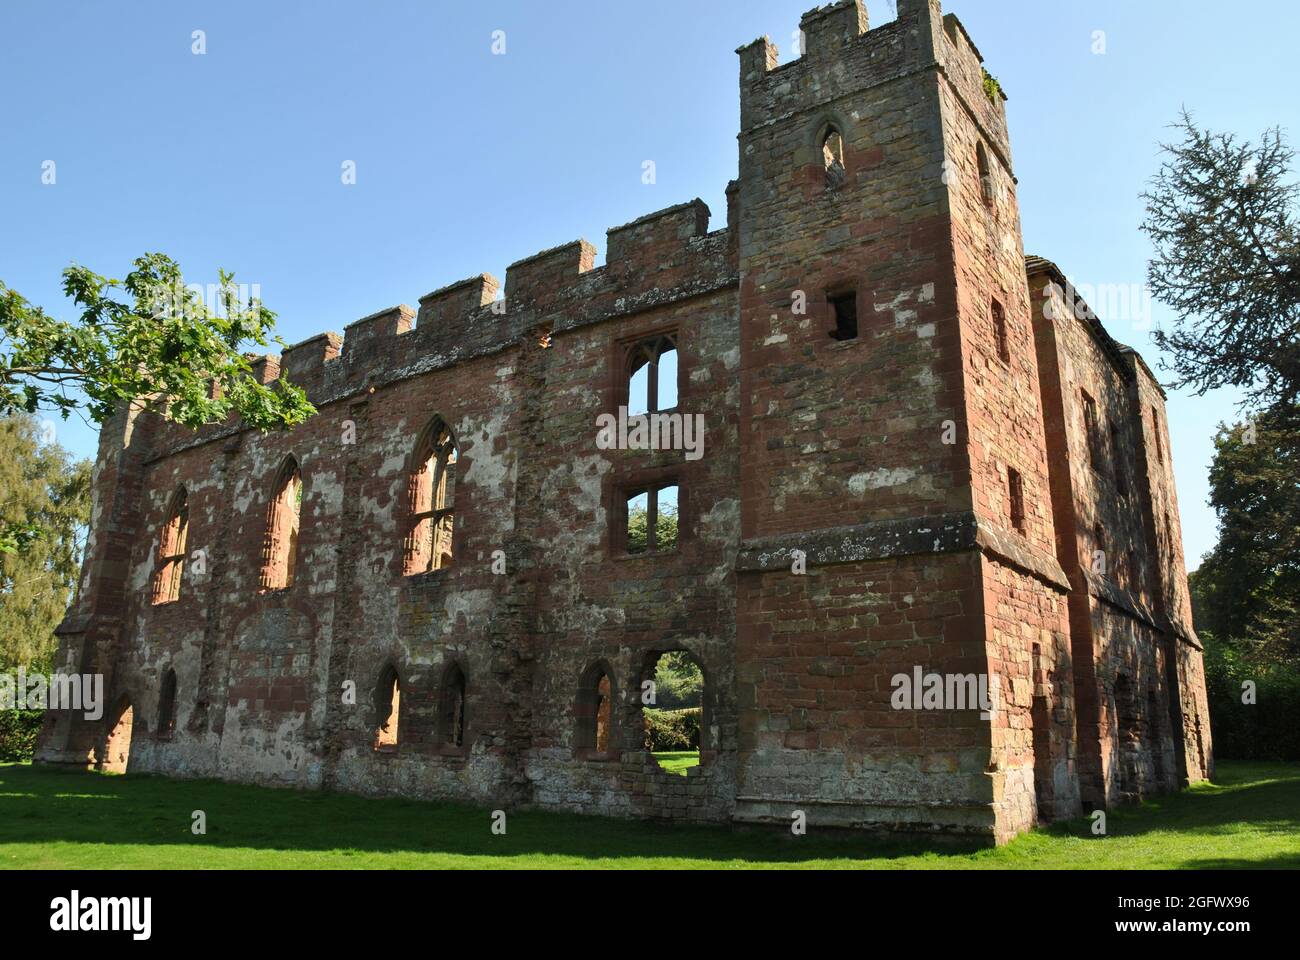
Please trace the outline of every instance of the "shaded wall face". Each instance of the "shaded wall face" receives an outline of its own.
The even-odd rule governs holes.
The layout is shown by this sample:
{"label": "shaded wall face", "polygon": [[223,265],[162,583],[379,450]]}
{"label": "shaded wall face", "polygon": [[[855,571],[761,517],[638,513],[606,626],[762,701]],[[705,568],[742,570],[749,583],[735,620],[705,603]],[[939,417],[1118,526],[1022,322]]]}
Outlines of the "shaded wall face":
{"label": "shaded wall face", "polygon": [[982,520],[1016,538],[1021,546],[1049,558],[1054,557],[1055,541],[1038,368],[1025,272],[1016,186],[1007,142],[999,137],[1005,121],[1000,95],[991,103],[983,88],[977,56],[962,34],[944,30],[939,50],[951,70],[951,81],[939,83],[943,125],[945,171],[950,207],[958,326],[960,330],[964,441],[968,447],[972,508]]}
{"label": "shaded wall face", "polygon": [[1171,454],[1163,439],[1157,448],[1153,426],[1164,414],[1147,376],[1130,357],[1106,346],[1083,304],[1067,303],[1061,283],[1045,270],[1030,274],[1031,297],[1043,306],[1034,316],[1038,352],[1045,372],[1044,402],[1058,532],[1058,552],[1074,586],[1071,600],[1082,785],[1085,800],[1093,804],[1112,803],[1176,786],[1181,772],[1198,767],[1184,759],[1195,740],[1196,707],[1195,683],[1180,664],[1195,660],[1191,673],[1199,672],[1199,651],[1186,634],[1163,619],[1183,574],[1161,546],[1163,517],[1173,492],[1163,485]]}
{"label": "shaded wall face", "polygon": [[1109,355],[1088,331],[1087,321],[1078,319],[1051,278],[1038,273],[1030,281],[1042,315],[1034,318],[1055,360],[1053,390],[1060,402],[1051,406],[1052,452],[1070,491],[1069,514],[1062,518],[1062,564],[1109,581],[1148,607],[1152,598],[1144,504],[1142,499],[1143,439],[1130,396],[1130,381],[1117,358]]}
{"label": "shaded wall face", "polygon": [[998,836],[1005,839],[1040,822],[1077,815],[1080,803],[1075,735],[1075,711],[1067,594],[993,557],[981,557],[984,621],[989,674],[996,684],[998,707],[989,719],[991,756],[989,767],[998,819]]}

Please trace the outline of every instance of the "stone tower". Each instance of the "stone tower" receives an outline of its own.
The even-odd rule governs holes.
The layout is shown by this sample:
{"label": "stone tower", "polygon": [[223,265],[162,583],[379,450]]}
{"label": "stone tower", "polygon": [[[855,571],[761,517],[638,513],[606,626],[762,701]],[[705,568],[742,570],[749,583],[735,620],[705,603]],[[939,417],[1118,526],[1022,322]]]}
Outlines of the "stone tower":
{"label": "stone tower", "polygon": [[[741,717],[737,817],[765,818],[802,808],[812,821],[904,827],[922,823],[1007,837],[1035,821],[1035,782],[1060,785],[1048,814],[1075,812],[1067,582],[1056,559],[1030,310],[1003,98],[959,22],[928,0],[899,0],[897,21],[869,31],[861,0],[843,0],[803,16],[804,56],[782,66],[766,37],[741,49],[740,222],[742,550],[738,576],[737,681]],[[986,675],[1001,702],[991,721],[970,709],[898,710],[891,702],[894,677],[919,670],[946,678]],[[791,572],[800,555],[806,556],[807,575]]]}

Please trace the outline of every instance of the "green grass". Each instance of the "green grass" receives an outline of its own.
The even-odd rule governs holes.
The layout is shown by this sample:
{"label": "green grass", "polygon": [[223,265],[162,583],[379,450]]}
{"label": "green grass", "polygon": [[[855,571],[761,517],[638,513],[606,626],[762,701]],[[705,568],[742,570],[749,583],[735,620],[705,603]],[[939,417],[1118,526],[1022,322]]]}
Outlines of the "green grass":
{"label": "green grass", "polygon": [[[1221,764],[1218,781],[1108,815],[1109,836],[1092,837],[1089,819],[1080,819],[1026,835],[997,850],[958,842],[939,844],[813,828],[807,836],[794,837],[787,830],[658,824],[539,812],[509,812],[506,836],[492,835],[490,811],[462,805],[268,789],[215,782],[75,772],[0,764],[0,868],[377,868],[518,867],[719,868],[774,867],[857,868],[1123,868],[1300,867],[1300,764]],[[207,836],[191,835],[191,813],[198,808],[207,813]]]}
{"label": "green grass", "polygon": [[699,765],[699,753],[697,749],[692,751],[666,751],[654,752],[652,755],[665,772],[683,776],[687,775],[687,769]]}

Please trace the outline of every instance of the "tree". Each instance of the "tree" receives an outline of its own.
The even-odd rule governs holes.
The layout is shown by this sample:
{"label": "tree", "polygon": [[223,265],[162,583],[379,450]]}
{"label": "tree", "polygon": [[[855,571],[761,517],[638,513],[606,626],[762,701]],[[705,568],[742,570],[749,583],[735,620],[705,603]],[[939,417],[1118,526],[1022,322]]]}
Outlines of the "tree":
{"label": "tree", "polygon": [[53,631],[62,618],[76,583],[81,556],[81,535],[90,515],[90,462],[74,462],[60,446],[40,443],[35,419],[24,414],[0,417],[0,448],[6,452],[0,459],[0,670],[11,671],[21,664],[31,669],[48,670],[56,647]]}
{"label": "tree", "polygon": [[656,706],[667,709],[678,709],[700,706],[704,680],[700,668],[690,654],[683,651],[672,651],[661,656],[656,664],[655,672]]}
{"label": "tree", "polygon": [[1156,251],[1148,267],[1148,283],[1154,295],[1174,309],[1176,317],[1171,331],[1154,331],[1154,340],[1171,355],[1168,367],[1178,378],[1173,386],[1193,388],[1198,395],[1225,385],[1243,389],[1248,403],[1291,411],[1300,397],[1300,226],[1297,222],[1297,186],[1288,180],[1293,155],[1279,130],[1266,131],[1258,145],[1198,129],[1185,111],[1174,127],[1182,133],[1182,142],[1162,145],[1166,158],[1144,198],[1148,215],[1141,229],[1152,239]]}
{"label": "tree", "polygon": [[[657,505],[655,530],[657,550],[673,549],[677,545],[678,531],[678,513],[676,504],[671,501],[659,501]],[[648,508],[644,505],[629,507],[627,533],[628,548],[631,554],[646,551],[648,544]]]}
{"label": "tree", "polygon": [[1300,421],[1300,408],[1288,411],[1271,408],[1251,422],[1230,427],[1221,426],[1215,439],[1216,453],[1210,471],[1211,501],[1220,522],[1219,540],[1196,573],[1193,594],[1198,629],[1204,627],[1221,642],[1235,647],[1248,662],[1257,665],[1287,663],[1300,664],[1300,480],[1300,434],[1293,425]]}
{"label": "tree", "polygon": [[56,410],[65,418],[83,406],[91,419],[100,424],[123,403],[140,403],[169,419],[192,428],[225,421],[233,412],[255,429],[294,427],[315,412],[304,392],[281,377],[271,385],[262,384],[252,375],[251,356],[240,352],[245,345],[268,345],[276,316],[255,299],[241,304],[233,275],[221,270],[217,306],[210,310],[202,295],[185,286],[179,266],[163,254],[147,254],[134,261],[134,269],[122,280],[109,279],[75,265],[63,271],[63,289],[81,311],[79,323],[56,320],[0,282],[0,414]]}

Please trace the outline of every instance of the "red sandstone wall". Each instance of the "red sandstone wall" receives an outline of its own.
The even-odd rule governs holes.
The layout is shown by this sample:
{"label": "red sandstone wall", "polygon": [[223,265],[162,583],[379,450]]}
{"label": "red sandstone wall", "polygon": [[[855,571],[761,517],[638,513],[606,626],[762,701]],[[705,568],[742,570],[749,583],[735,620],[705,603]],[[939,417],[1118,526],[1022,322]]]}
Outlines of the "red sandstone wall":
{"label": "red sandstone wall", "polygon": [[[1032,341],[1003,103],[985,97],[978,55],[958,23],[929,0],[899,0],[899,20],[869,32],[859,4],[845,0],[805,15],[806,54],[780,68],[766,40],[741,49],[740,177],[729,191],[728,229],[708,233],[708,208],[694,200],[609,231],[605,264],[580,240],[513,263],[503,285],[481,274],[368,317],[258,362],[265,381],[282,375],[306,387],[321,413],[290,434],[257,435],[230,423],[191,433],[149,418],[111,423],[102,436],[83,594],[65,626],[63,656],[106,674],[114,703],[135,706],[130,769],[631,815],[786,822],[795,808],[824,823],[965,831],[1003,840],[1040,819],[1073,814],[1087,749],[1074,743],[1075,712],[1092,711],[1099,795],[1122,779],[1145,783],[1168,758],[1108,719],[1115,663],[1132,664],[1193,745],[1205,710],[1199,651],[1190,636],[1163,650],[1110,587],[1078,575],[1091,517],[1155,544],[1157,516],[1178,516],[1170,473],[1139,461],[1152,509],[1137,527],[1095,478],[1049,472],[1048,453],[1072,464],[1077,441],[1061,370],[1079,370],[1111,404],[1116,380],[1086,341]],[[681,413],[705,416],[705,452],[598,450],[596,416],[617,411],[624,346],[669,331],[679,339]],[[640,687],[661,651],[688,649],[705,668],[706,762],[687,779],[662,773],[642,748]],[[415,441],[435,414],[453,429],[460,449],[453,566],[412,577],[401,569]],[[682,543],[664,556],[626,557],[615,532],[626,488],[669,478],[681,487]],[[296,581],[285,591],[261,592],[262,545],[274,477],[292,453],[305,480]],[[894,710],[892,678],[916,669],[994,677],[999,699],[991,721],[974,712]],[[180,484],[190,493],[189,553],[205,550],[207,573],[185,581],[178,603],[150,604],[159,530]],[[599,665],[614,681],[610,745],[598,754],[578,743],[579,685]],[[1187,596],[1175,532],[1157,579],[1158,545],[1144,552],[1151,596],[1182,619]],[[77,762],[103,737],[65,717],[50,721],[41,758]],[[391,666],[401,686],[397,750],[375,751],[376,686]],[[466,742],[457,748],[439,736],[445,679],[453,665],[466,675]],[[858,338],[831,339],[828,294],[856,291]],[[820,139],[831,124],[844,136],[844,176],[828,190]],[[175,734],[158,737],[159,686],[168,668],[178,676]],[[1010,523],[1008,467],[1024,477],[1025,530]],[[988,302],[996,295],[1006,309],[1009,359],[1000,357]],[[995,201],[986,205],[974,156],[977,138],[988,150]],[[1208,723],[1189,762],[1190,771],[1209,767]],[[1133,405],[1156,404],[1154,383],[1136,378]],[[806,551],[807,573],[791,572],[792,550]]]}

